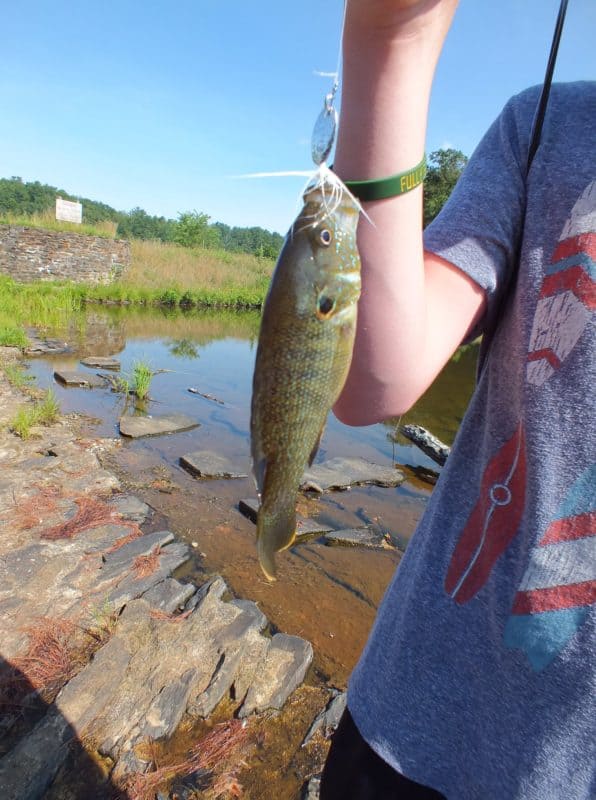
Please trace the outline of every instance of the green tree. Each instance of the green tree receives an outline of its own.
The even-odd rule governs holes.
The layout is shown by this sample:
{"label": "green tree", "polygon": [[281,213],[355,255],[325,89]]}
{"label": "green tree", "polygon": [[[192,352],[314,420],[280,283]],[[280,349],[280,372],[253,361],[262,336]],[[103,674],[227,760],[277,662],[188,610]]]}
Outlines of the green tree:
{"label": "green tree", "polygon": [[209,215],[198,212],[196,211],[180,213],[173,229],[172,239],[176,243],[185,247],[197,247],[214,248],[220,246],[221,242],[221,235],[219,229],[214,226],[209,224]]}
{"label": "green tree", "polygon": [[428,225],[437,215],[447,200],[468,161],[467,157],[459,150],[447,148],[432,152],[428,159],[428,170],[424,185],[424,226]]}

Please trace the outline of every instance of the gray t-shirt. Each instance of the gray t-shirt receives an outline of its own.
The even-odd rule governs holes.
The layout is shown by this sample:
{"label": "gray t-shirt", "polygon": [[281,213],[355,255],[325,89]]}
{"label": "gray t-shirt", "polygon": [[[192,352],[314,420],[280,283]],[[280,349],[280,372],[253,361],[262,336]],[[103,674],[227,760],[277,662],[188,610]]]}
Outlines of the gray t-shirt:
{"label": "gray t-shirt", "polygon": [[[487,332],[478,384],[450,456],[416,532],[386,594],[367,645],[349,684],[348,705],[360,732],[377,753],[398,771],[445,794],[449,800],[594,800],[596,796],[596,441],[595,429],[596,185],[596,82],[553,85],[541,143],[526,182],[525,165],[539,88],[529,89],[511,100],[482,140],[445,208],[425,233],[425,247],[454,263],[487,291],[488,311],[477,332]],[[516,246],[522,230],[520,266],[516,271]]]}

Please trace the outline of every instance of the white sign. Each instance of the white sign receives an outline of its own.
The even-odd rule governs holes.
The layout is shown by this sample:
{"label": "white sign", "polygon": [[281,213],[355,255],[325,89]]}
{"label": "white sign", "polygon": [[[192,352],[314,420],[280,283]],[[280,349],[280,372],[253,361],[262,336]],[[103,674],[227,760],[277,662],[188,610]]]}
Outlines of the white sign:
{"label": "white sign", "polygon": [[68,201],[61,198],[56,198],[56,220],[59,220],[81,224],[82,222],[82,204],[78,202]]}

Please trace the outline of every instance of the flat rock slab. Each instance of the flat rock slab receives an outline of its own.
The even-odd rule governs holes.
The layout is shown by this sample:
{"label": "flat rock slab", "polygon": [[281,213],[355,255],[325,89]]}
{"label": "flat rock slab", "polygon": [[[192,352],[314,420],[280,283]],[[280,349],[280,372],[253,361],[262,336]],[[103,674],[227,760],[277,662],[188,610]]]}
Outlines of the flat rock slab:
{"label": "flat rock slab", "polygon": [[[313,518],[307,518],[297,515],[297,525],[296,534],[297,538],[310,536],[325,533],[332,531],[331,527],[319,522]],[[238,506],[240,512],[252,522],[256,524],[259,505],[258,500],[251,498],[240,500]]]}
{"label": "flat rock slab", "polygon": [[120,418],[119,423],[120,434],[132,438],[138,438],[146,436],[162,435],[191,429],[199,426],[199,423],[187,416],[182,414],[172,414],[174,415],[146,416],[124,416]]}
{"label": "flat rock slab", "polygon": [[209,479],[225,479],[246,478],[248,473],[239,471],[234,461],[224,456],[212,451],[200,450],[181,457],[180,462],[181,466],[195,476],[200,478]]}
{"label": "flat rock slab", "polygon": [[426,429],[418,425],[411,424],[400,426],[400,432],[404,436],[418,446],[423,452],[440,465],[444,465],[450,452],[450,447],[446,445]]}
{"label": "flat rock slab", "polygon": [[121,364],[119,360],[113,357],[89,356],[81,359],[81,364],[90,367],[94,367],[114,370],[118,370],[121,368]]}
{"label": "flat rock slab", "polygon": [[71,386],[92,388],[105,386],[106,382],[103,378],[95,374],[82,371],[72,370],[56,370],[53,375],[57,380],[67,386]]}
{"label": "flat rock slab", "polygon": [[390,542],[382,533],[364,527],[362,528],[335,530],[325,534],[324,539],[326,544],[340,546],[356,546],[374,548],[381,548],[394,549]]}
{"label": "flat rock slab", "polygon": [[108,504],[113,507],[123,518],[141,524],[146,521],[152,510],[150,506],[142,501],[134,495],[129,495],[124,494],[117,495],[108,501]]}
{"label": "flat rock slab", "polygon": [[290,694],[302,683],[313,658],[313,649],[311,643],[296,636],[279,633],[273,636],[264,657],[261,662],[238,715],[242,718],[267,709],[281,709]]}
{"label": "flat rock slab", "polygon": [[73,350],[67,343],[62,340],[54,339],[42,339],[38,337],[30,331],[28,332],[29,344],[24,351],[28,355],[51,355],[67,353]]}
{"label": "flat rock slab", "polygon": [[377,486],[392,487],[400,485],[405,479],[404,474],[393,467],[382,466],[359,458],[344,458],[338,457],[312,467],[305,472],[301,489],[321,492],[332,489],[347,489],[354,485],[372,484]]}

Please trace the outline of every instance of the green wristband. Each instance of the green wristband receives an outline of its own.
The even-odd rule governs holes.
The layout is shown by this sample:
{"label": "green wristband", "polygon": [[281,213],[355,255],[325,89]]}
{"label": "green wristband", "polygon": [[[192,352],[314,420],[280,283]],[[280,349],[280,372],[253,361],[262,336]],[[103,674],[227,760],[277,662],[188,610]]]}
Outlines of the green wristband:
{"label": "green wristband", "polygon": [[427,173],[426,154],[420,163],[411,170],[395,174],[385,178],[349,181],[344,181],[345,185],[356,198],[363,201],[379,200],[404,194],[414,189],[423,183]]}

